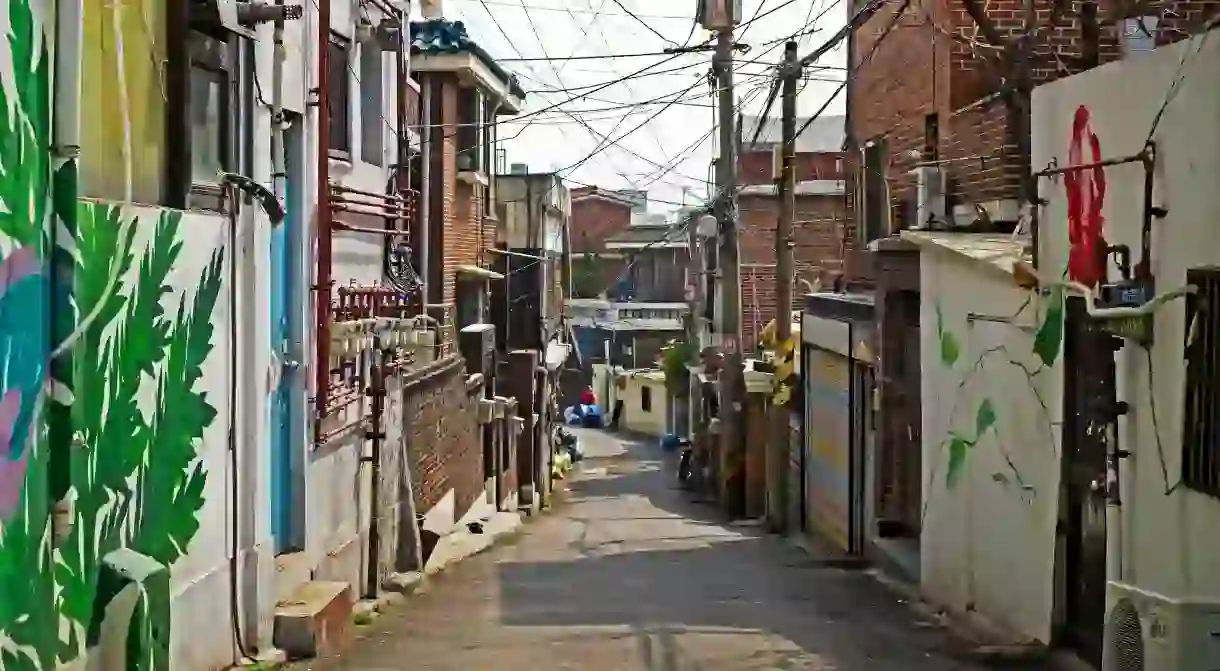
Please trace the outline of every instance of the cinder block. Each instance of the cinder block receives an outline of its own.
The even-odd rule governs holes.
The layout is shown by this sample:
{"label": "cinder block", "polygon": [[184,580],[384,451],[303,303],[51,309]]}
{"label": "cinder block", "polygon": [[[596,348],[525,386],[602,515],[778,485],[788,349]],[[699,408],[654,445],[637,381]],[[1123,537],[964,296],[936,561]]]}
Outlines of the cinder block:
{"label": "cinder block", "polygon": [[352,639],[352,622],[354,599],[350,585],[343,582],[314,581],[304,584],[293,593],[291,599],[277,604],[274,625],[274,644],[294,659],[330,656],[343,650]]}

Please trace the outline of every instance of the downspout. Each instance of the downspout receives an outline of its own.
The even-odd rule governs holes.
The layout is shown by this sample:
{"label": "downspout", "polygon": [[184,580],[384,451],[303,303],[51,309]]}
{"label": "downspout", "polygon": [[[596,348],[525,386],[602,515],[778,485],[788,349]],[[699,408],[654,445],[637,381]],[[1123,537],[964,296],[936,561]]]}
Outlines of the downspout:
{"label": "downspout", "polygon": [[330,119],[329,102],[329,49],[331,25],[331,2],[324,0],[316,5],[318,9],[317,108],[317,197],[316,210],[317,232],[317,265],[315,281],[316,338],[315,387],[315,441],[320,440],[322,423],[328,404],[330,377],[330,337],[332,269],[332,249],[329,172]]}
{"label": "downspout", "polygon": [[[56,4],[56,41],[54,54],[53,145],[51,150],[56,162],[52,169],[58,169],[60,163],[77,162],[80,156],[79,117],[81,90],[81,45],[83,41],[83,0],[59,0]],[[53,289],[56,283],[70,281],[73,262],[70,254],[57,246],[59,222],[52,216],[50,235]],[[50,296],[51,313],[47,315],[56,352],[68,346],[75,333],[63,331],[54,316],[69,308],[59,297],[67,294],[52,289]],[[54,503],[53,541],[57,543],[67,537],[70,532],[73,516],[71,497],[65,495]],[[56,203],[67,197],[74,201],[77,196],[77,170],[63,171],[68,179],[52,181]],[[53,483],[67,481],[68,464],[60,459],[52,459],[49,469],[48,487],[53,497],[60,496]],[[49,425],[52,445],[69,446],[72,439],[70,429],[52,421]],[[69,211],[58,213],[70,231],[75,230],[75,209],[70,207]],[[110,278],[107,295],[114,290],[115,278]],[[83,320],[77,330],[87,324]]]}
{"label": "downspout", "polygon": [[[283,62],[285,58],[284,39],[285,17],[283,12],[277,12],[273,25],[273,36],[271,120],[271,141],[273,193],[280,202],[286,205],[286,162],[284,137],[283,86]],[[285,0],[275,0],[276,6],[282,6]]]}
{"label": "downspout", "polygon": [[367,393],[370,398],[371,408],[371,416],[369,430],[365,433],[371,444],[370,456],[361,459],[370,463],[369,534],[367,549],[365,598],[376,598],[380,586],[379,573],[380,537],[378,519],[380,492],[381,462],[382,446],[387,434],[384,425],[386,391],[385,378],[387,352],[383,348],[380,336],[374,336],[370,367],[370,383]]}
{"label": "downspout", "polygon": [[433,138],[432,117],[432,88],[429,81],[420,81],[420,112],[421,184],[417,214],[419,222],[419,274],[424,283],[423,302],[427,302],[430,295],[431,264],[433,260],[430,251],[430,210],[432,201],[431,168]]}

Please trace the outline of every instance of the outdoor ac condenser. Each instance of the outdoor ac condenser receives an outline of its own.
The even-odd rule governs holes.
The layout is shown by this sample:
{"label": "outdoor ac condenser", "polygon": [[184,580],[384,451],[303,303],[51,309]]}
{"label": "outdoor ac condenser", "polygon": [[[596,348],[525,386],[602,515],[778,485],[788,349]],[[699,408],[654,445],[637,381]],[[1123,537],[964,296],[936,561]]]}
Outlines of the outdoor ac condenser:
{"label": "outdoor ac condenser", "polygon": [[1213,671],[1220,668],[1220,601],[1194,598],[1171,598],[1120,582],[1112,581],[1107,585],[1107,611],[1103,652],[1103,671]]}

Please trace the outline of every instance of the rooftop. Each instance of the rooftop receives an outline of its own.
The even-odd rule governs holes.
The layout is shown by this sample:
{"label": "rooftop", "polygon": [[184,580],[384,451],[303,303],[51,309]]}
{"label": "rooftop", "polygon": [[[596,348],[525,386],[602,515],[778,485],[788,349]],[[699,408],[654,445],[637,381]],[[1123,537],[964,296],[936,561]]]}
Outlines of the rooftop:
{"label": "rooftop", "polygon": [[941,232],[906,230],[901,233],[902,239],[926,249],[940,250],[962,256],[968,260],[992,267],[1007,275],[1011,274],[1015,265],[1021,262],[1028,263],[1032,261],[1032,255],[1027,247],[1027,241],[1009,234],[996,234]]}
{"label": "rooftop", "polygon": [[410,39],[411,53],[430,55],[438,54],[467,53],[473,54],[497,76],[506,83],[512,95],[524,99],[526,94],[517,77],[502,67],[493,57],[468,35],[463,22],[440,18],[414,22],[410,23]]}
{"label": "rooftop", "polygon": [[687,236],[682,229],[666,224],[659,225],[634,225],[605,239],[607,249],[622,248],[639,248],[644,246],[659,247],[685,246],[687,242]]}
{"label": "rooftop", "polygon": [[[796,153],[837,152],[843,151],[846,135],[846,117],[842,115],[817,117],[801,133],[796,140]],[[757,141],[756,150],[780,143],[782,138],[780,117],[773,115],[765,119],[752,115],[744,115],[742,119],[742,135],[746,144],[752,140],[755,132],[761,121],[763,125]],[[796,118],[797,129],[800,129],[810,118]]]}

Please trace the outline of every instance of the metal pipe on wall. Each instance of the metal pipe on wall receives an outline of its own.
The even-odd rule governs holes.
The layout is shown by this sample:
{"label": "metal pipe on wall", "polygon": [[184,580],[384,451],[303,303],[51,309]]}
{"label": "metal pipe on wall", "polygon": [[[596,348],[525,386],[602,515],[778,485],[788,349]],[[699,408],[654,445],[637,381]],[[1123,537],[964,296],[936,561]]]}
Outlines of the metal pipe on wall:
{"label": "metal pipe on wall", "polygon": [[317,251],[317,267],[315,281],[316,340],[315,383],[315,438],[321,435],[322,420],[325,414],[329,398],[330,374],[330,309],[332,278],[332,242],[330,202],[329,151],[330,140],[329,125],[330,120],[329,99],[329,50],[331,26],[331,0],[323,0],[317,5],[318,15],[317,132],[317,198],[316,209]]}

